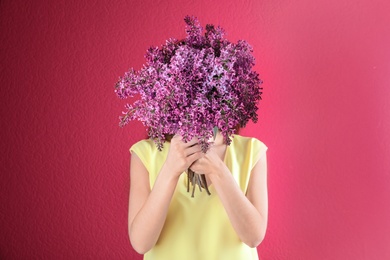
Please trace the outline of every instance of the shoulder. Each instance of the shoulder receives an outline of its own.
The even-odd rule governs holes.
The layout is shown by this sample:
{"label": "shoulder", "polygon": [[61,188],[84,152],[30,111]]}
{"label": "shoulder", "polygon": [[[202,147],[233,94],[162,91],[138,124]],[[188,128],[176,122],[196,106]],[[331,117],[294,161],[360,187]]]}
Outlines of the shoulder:
{"label": "shoulder", "polygon": [[247,137],[239,135],[233,135],[234,144],[238,147],[246,148],[250,147],[256,149],[267,149],[267,147],[263,142],[258,139],[254,137]]}
{"label": "shoulder", "polygon": [[131,154],[135,153],[141,160],[144,164],[149,161],[152,156],[153,158],[154,150],[157,150],[153,140],[149,139],[143,139],[145,140],[141,140],[132,145],[130,149],[129,150]]}
{"label": "shoulder", "polygon": [[132,145],[129,150],[131,151],[129,152],[136,152],[138,155],[138,152],[150,152],[155,146],[154,141],[150,139],[144,139],[142,140],[141,140]]}
{"label": "shoulder", "polygon": [[258,139],[254,137],[247,137],[239,135],[233,135],[233,139],[232,143],[234,143],[235,150],[241,151],[247,155],[250,154],[254,157],[255,161],[256,161],[266,152],[268,148],[263,142]]}
{"label": "shoulder", "polygon": [[157,149],[152,139],[145,139],[139,141],[132,145],[130,149],[129,150],[132,156],[133,156],[134,153],[141,161],[148,171],[150,170],[149,168],[150,162],[152,159],[154,155],[154,150],[158,150]]}
{"label": "shoulder", "polygon": [[139,141],[132,145],[130,149],[129,149],[131,154],[135,153],[144,163],[148,162],[151,160],[155,160],[163,158],[167,154],[169,147],[169,142],[164,143],[163,150],[159,151],[155,142],[151,139],[144,139]]}

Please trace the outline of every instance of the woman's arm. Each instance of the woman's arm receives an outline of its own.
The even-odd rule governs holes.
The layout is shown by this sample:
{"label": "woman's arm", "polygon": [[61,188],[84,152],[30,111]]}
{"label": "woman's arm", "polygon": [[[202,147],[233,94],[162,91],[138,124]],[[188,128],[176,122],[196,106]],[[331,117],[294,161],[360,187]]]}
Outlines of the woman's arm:
{"label": "woman's arm", "polygon": [[170,202],[174,192],[180,174],[185,170],[196,160],[202,156],[199,145],[196,145],[197,140],[193,140],[185,144],[179,136],[176,136],[172,139],[167,158],[159,173],[152,190],[150,189],[149,178],[149,173],[139,158],[135,153],[132,154],[130,170],[131,181],[130,184],[129,209],[128,221],[129,235],[132,246],[138,253],[143,254],[150,250],[156,244],[164,224],[167,214]]}
{"label": "woman's arm", "polygon": [[196,162],[190,168],[196,172],[203,173],[208,175],[215,188],[218,195],[225,209],[233,227],[241,240],[249,246],[254,247],[258,246],[262,241],[266,233],[268,210],[267,181],[267,166],[266,153],[261,157],[252,170],[248,186],[246,196],[241,190],[227,167],[215,152],[211,150],[205,156]]}

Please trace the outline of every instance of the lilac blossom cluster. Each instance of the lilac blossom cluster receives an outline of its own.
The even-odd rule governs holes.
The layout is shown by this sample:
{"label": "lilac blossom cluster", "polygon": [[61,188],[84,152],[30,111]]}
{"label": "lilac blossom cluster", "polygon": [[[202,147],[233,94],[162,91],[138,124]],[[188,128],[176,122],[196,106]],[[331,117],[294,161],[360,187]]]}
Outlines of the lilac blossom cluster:
{"label": "lilac blossom cluster", "polygon": [[138,72],[131,68],[115,85],[115,92],[119,98],[123,99],[139,95],[140,99],[136,100],[133,104],[126,104],[125,110],[120,117],[120,127],[128,124],[130,120],[139,119],[149,130],[149,135],[155,142],[160,151],[166,139],[166,135],[180,134],[186,142],[194,137],[198,138],[204,152],[208,150],[209,140],[213,138],[213,130],[216,126],[224,137],[226,144],[230,145],[232,133],[234,134],[238,126],[244,127],[250,119],[256,123],[258,119],[257,114],[257,103],[261,98],[261,80],[256,72],[252,70],[255,60],[252,54],[252,47],[245,41],[241,40],[234,44],[224,38],[224,29],[208,24],[204,30],[196,17],[185,16],[187,38],[181,40],[170,38],[161,48],[155,47],[149,48],[145,56],[146,62]]}

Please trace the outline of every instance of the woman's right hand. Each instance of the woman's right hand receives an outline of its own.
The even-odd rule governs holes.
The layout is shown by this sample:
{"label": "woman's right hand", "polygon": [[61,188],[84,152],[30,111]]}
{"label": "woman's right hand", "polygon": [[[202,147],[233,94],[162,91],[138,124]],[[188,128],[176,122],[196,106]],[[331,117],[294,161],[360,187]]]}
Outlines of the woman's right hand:
{"label": "woman's right hand", "polygon": [[176,135],[171,139],[169,151],[165,162],[165,166],[178,177],[181,173],[185,171],[191,166],[193,162],[197,160],[203,156],[203,152],[202,152],[197,138],[194,138],[188,142],[184,142],[182,136]]}

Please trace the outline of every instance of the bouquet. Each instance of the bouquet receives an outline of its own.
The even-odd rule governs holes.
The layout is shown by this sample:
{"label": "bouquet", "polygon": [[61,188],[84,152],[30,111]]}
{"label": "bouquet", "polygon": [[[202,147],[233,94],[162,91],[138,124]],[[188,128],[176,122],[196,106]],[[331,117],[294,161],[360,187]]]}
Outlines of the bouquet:
{"label": "bouquet", "polygon": [[[252,48],[245,40],[239,40],[235,45],[224,38],[225,31],[220,27],[209,24],[203,29],[196,17],[186,16],[184,20],[186,24],[186,38],[181,40],[170,38],[160,47],[150,47],[145,54],[146,62],[139,71],[131,69],[120,78],[115,86],[115,93],[122,100],[139,94],[140,98],[131,104],[125,104],[125,110],[119,118],[121,127],[126,125],[132,120],[138,119],[149,129],[148,134],[154,141],[160,151],[169,135],[180,134],[186,142],[197,136],[203,152],[207,151],[216,129],[220,131],[227,145],[231,144],[231,138],[238,126],[244,127],[250,119],[255,123],[258,119],[257,112],[258,108],[257,103],[261,99],[262,81],[257,73],[252,70],[255,60],[252,54]],[[188,177],[193,186],[192,197],[196,183],[200,188],[204,186],[209,194],[204,177],[189,171]]]}

